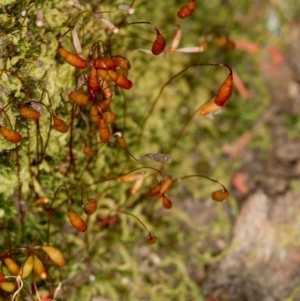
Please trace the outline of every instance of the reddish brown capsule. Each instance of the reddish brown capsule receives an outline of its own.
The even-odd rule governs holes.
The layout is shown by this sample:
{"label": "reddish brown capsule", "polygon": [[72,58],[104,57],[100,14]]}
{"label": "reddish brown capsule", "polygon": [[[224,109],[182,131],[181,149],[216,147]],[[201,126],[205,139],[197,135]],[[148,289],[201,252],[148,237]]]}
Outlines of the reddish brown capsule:
{"label": "reddish brown capsule", "polygon": [[181,9],[177,12],[177,16],[182,19],[189,17],[194,11],[196,6],[196,0],[191,0],[189,3],[180,8]]}
{"label": "reddish brown capsule", "polygon": [[20,268],[18,264],[12,259],[9,257],[5,257],[3,260],[4,264],[8,270],[13,276],[17,276],[19,274]]}
{"label": "reddish brown capsule", "polygon": [[226,190],[219,190],[214,192],[213,192],[211,196],[214,201],[218,202],[222,202],[227,199],[228,195],[229,197],[229,192]]}
{"label": "reddish brown capsule", "polygon": [[19,108],[19,113],[26,119],[30,119],[35,120],[39,119],[40,115],[40,113],[34,109],[29,107],[22,107],[24,108]]}
{"label": "reddish brown capsule", "polygon": [[87,203],[86,203],[82,205],[83,209],[87,216],[88,215],[92,215],[97,209],[97,201],[95,199],[91,198],[89,199],[88,199]]}
{"label": "reddish brown capsule", "polygon": [[218,91],[215,99],[215,103],[219,106],[224,106],[225,104],[229,99],[231,95],[233,87],[233,75],[231,69],[230,72],[228,76],[224,82],[221,86]]}
{"label": "reddish brown capsule", "polygon": [[164,51],[166,44],[164,37],[157,31],[157,35],[155,40],[152,45],[152,49],[151,50],[153,55],[158,55]]}
{"label": "reddish brown capsule", "polygon": [[0,126],[0,132],[3,137],[8,141],[13,143],[17,143],[21,141],[22,140],[22,136],[14,130],[10,129]]}
{"label": "reddish brown capsule", "polygon": [[108,123],[112,123],[116,121],[118,117],[117,114],[116,114],[112,112],[105,112],[103,115],[103,119]]}
{"label": "reddish brown capsule", "polygon": [[157,239],[153,234],[149,232],[147,238],[147,243],[150,244],[154,244],[155,243]]}
{"label": "reddish brown capsule", "polygon": [[98,107],[99,107],[101,111],[105,111],[108,107],[111,101],[112,97],[108,98],[107,98],[102,101],[98,103]]}
{"label": "reddish brown capsule", "polygon": [[94,150],[90,147],[90,146],[86,145],[84,147],[84,154],[88,157],[93,157],[95,154]]}
{"label": "reddish brown capsule", "polygon": [[98,130],[101,142],[108,142],[111,134],[110,131],[109,127],[107,123],[104,119],[100,118],[98,126]]}
{"label": "reddish brown capsule", "polygon": [[163,207],[167,209],[171,209],[172,207],[172,201],[164,195],[163,194],[162,199]]}
{"label": "reddish brown capsule", "polygon": [[50,257],[50,259],[60,267],[66,264],[64,258],[59,250],[53,247],[49,246],[42,246],[42,250]]}
{"label": "reddish brown capsule", "polygon": [[42,279],[43,279],[43,280],[47,278],[47,274],[44,266],[41,260],[34,254],[33,255],[33,269],[36,274]]}
{"label": "reddish brown capsule", "polygon": [[127,146],[126,140],[122,137],[117,137],[117,139],[118,143],[121,148],[125,149]]}
{"label": "reddish brown capsule", "polygon": [[62,133],[66,133],[67,132],[69,128],[67,124],[61,119],[53,115],[53,118],[54,128],[58,131]]}
{"label": "reddish brown capsule", "polygon": [[88,90],[88,92],[90,99],[95,99],[97,96],[99,92],[99,85],[97,72],[95,68],[92,68],[89,74],[87,82]]}
{"label": "reddish brown capsule", "polygon": [[85,232],[87,229],[87,227],[85,221],[78,215],[74,212],[70,210],[68,212],[68,217],[71,224],[75,229],[81,232]]}
{"label": "reddish brown capsule", "polygon": [[155,196],[156,196],[160,193],[161,189],[161,185],[160,183],[155,186],[149,189],[148,194],[147,192],[148,196],[152,197]]}
{"label": "reddish brown capsule", "polygon": [[70,100],[76,104],[80,106],[85,106],[89,104],[90,102],[89,97],[86,95],[80,92],[70,92],[68,95],[69,100]]}
{"label": "reddish brown capsule", "polygon": [[116,71],[112,70],[107,70],[108,74],[113,82],[120,87],[124,89],[131,89],[133,85],[133,84],[130,80],[123,76],[118,74]]}
{"label": "reddish brown capsule", "polygon": [[58,52],[63,59],[69,64],[77,68],[84,69],[88,66],[88,62],[76,54],[70,52],[65,49],[61,46],[59,44],[58,51]]}
{"label": "reddish brown capsule", "polygon": [[100,58],[98,59],[93,59],[90,61],[93,67],[97,69],[101,69],[108,70],[117,68],[119,64],[117,59],[113,58]]}

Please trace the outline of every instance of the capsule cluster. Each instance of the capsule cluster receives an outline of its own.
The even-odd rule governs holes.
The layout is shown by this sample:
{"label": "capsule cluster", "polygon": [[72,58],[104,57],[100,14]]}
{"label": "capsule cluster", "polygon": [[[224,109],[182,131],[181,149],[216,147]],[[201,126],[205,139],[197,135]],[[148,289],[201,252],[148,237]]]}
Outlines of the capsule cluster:
{"label": "capsule cluster", "polygon": [[[81,107],[91,105],[90,110],[90,120],[98,127],[99,137],[102,143],[106,143],[111,141],[118,142],[119,146],[126,149],[126,143],[123,137],[112,137],[109,125],[117,120],[118,115],[108,110],[110,104],[113,96],[112,87],[114,85],[124,89],[132,89],[133,83],[128,79],[128,75],[131,65],[128,59],[120,55],[116,55],[111,57],[103,56],[97,44],[93,45],[89,55],[89,59],[87,61],[77,54],[65,50],[62,45],[62,39],[59,40],[58,53],[66,62],[75,67],[81,69],[85,69],[89,66],[91,67],[86,80],[87,92],[79,91],[71,91],[68,95],[68,99],[72,102]],[[84,148],[84,152],[88,157],[92,157],[94,155],[94,151],[86,144]],[[62,123],[62,120],[57,120],[56,116],[54,119],[54,124],[55,128],[61,132],[66,132],[68,128],[58,129],[58,122]],[[97,55],[93,58],[93,52],[97,49]]]}
{"label": "capsule cluster", "polygon": [[173,205],[171,200],[165,196],[165,194],[169,189],[172,184],[173,181],[172,176],[168,176],[165,178],[156,185],[154,187],[150,188],[148,192],[148,196],[162,198],[162,203],[164,208],[169,209],[171,209]]}

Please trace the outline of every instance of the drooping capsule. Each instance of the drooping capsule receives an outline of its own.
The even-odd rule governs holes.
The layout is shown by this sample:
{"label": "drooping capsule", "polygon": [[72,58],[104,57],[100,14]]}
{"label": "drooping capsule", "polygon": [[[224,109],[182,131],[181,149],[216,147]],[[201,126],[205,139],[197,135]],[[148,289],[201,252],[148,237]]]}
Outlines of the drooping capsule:
{"label": "drooping capsule", "polygon": [[226,79],[221,86],[218,91],[215,99],[215,103],[219,106],[224,106],[227,101],[228,101],[231,95],[233,87],[233,76],[232,71],[230,68],[230,72]]}
{"label": "drooping capsule", "polygon": [[11,258],[9,257],[5,257],[3,260],[4,264],[8,270],[13,276],[17,276],[19,274],[20,268],[18,264]]}
{"label": "drooping capsule", "polygon": [[116,121],[118,117],[117,114],[116,114],[112,112],[107,112],[103,113],[103,116],[102,116],[104,120],[108,123],[112,123]]}
{"label": "drooping capsule", "polygon": [[161,184],[161,189],[158,195],[156,196],[160,197],[161,196],[168,191],[173,181],[172,176],[167,176],[166,178],[162,180],[160,184]]}
{"label": "drooping capsule", "polygon": [[182,19],[189,17],[194,11],[196,6],[196,0],[191,0],[189,3],[180,8],[181,9],[177,12],[177,16]]}
{"label": "drooping capsule", "polygon": [[110,129],[106,121],[102,118],[100,118],[98,125],[98,130],[100,138],[101,141],[106,143],[107,141],[108,143],[111,134],[110,131]]}
{"label": "drooping capsule", "polygon": [[83,93],[77,91],[75,92],[71,91],[68,95],[69,100],[70,100],[74,103],[80,106],[85,106],[89,104],[90,102],[89,97]]}
{"label": "drooping capsule", "polygon": [[24,263],[21,267],[19,271],[18,275],[21,276],[21,279],[25,279],[29,276],[33,269],[33,256],[30,254],[26,259]]}
{"label": "drooping capsule", "polygon": [[92,59],[90,61],[92,65],[95,69],[99,69],[108,70],[117,68],[119,65],[118,60],[113,57],[111,58],[106,57],[108,58],[104,58]]}
{"label": "drooping capsule", "polygon": [[153,43],[151,51],[153,55],[158,55],[164,51],[166,44],[166,42],[164,38],[160,33],[158,30],[156,30],[157,34],[156,38]]}
{"label": "drooping capsule", "polygon": [[95,155],[95,152],[90,146],[86,145],[84,147],[84,153],[86,156],[91,158],[92,157]]}
{"label": "drooping capsule", "polygon": [[156,196],[160,193],[161,189],[161,185],[160,183],[158,184],[153,187],[149,189],[147,195],[148,193],[148,196],[152,197]]}
{"label": "drooping capsule", "polygon": [[69,128],[67,124],[61,119],[56,116],[53,115],[53,121],[54,127],[58,132],[65,133],[67,132]]}
{"label": "drooping capsule", "polygon": [[157,239],[153,234],[149,232],[147,236],[147,243],[150,244],[154,244],[155,243]]}
{"label": "drooping capsule", "polygon": [[3,137],[8,141],[13,143],[17,143],[21,141],[22,139],[22,135],[15,131],[11,129],[10,129],[0,126],[0,132]]}
{"label": "drooping capsule", "polygon": [[131,194],[133,195],[137,193],[141,188],[143,184],[145,176],[143,172],[142,175],[141,173],[135,182],[132,188],[131,189]]}
{"label": "drooping capsule", "polygon": [[36,110],[32,108],[28,107],[21,107],[23,108],[19,108],[19,112],[21,115],[22,116],[26,119],[30,119],[35,120],[39,119],[41,114]]}
{"label": "drooping capsule", "polygon": [[173,204],[172,205],[172,201],[164,195],[162,197],[162,201],[163,207],[167,209],[171,209]]}
{"label": "drooping capsule", "polygon": [[113,95],[113,93],[111,87],[106,80],[101,80],[100,84],[100,88],[102,93],[104,97],[104,99],[111,99]]}
{"label": "drooping capsule", "polygon": [[111,101],[112,97],[108,98],[106,98],[102,101],[98,103],[98,106],[101,111],[105,111],[108,107]]}
{"label": "drooping capsule", "polygon": [[97,202],[94,198],[90,198],[86,203],[82,205],[84,212],[89,216],[93,214],[97,209]]}
{"label": "drooping capsule", "polygon": [[65,260],[63,256],[59,250],[53,247],[49,246],[41,246],[42,250],[49,256],[52,261],[60,267],[64,265],[65,265]]}
{"label": "drooping capsule", "polygon": [[63,59],[69,64],[77,68],[83,69],[87,68],[88,64],[88,62],[80,57],[80,56],[71,52],[70,52],[62,47],[63,46],[59,45],[58,50],[58,52]]}
{"label": "drooping capsule", "polygon": [[117,73],[116,71],[112,70],[108,70],[107,72],[110,78],[115,84],[124,89],[131,89],[133,85],[133,84],[130,80],[123,76]]}
{"label": "drooping capsule", "polygon": [[9,292],[7,293],[11,293],[16,290],[16,285],[17,287],[16,283],[12,282],[5,281],[5,282],[0,283],[0,288],[4,291]]}
{"label": "drooping capsule", "polygon": [[94,124],[98,125],[100,120],[100,115],[98,107],[95,103],[94,105],[91,106],[90,111],[90,116],[91,120]]}
{"label": "drooping capsule", "polygon": [[199,113],[200,115],[205,116],[209,114],[213,113],[221,109],[215,102],[215,97],[214,97],[206,103],[200,108]]}
{"label": "drooping capsule", "polygon": [[229,195],[229,192],[228,191],[223,189],[224,190],[218,190],[213,192],[211,196],[214,201],[218,202],[222,202],[226,200]]}
{"label": "drooping capsule", "polygon": [[33,254],[33,269],[36,274],[43,280],[45,280],[47,278],[47,274],[44,266],[42,262],[37,255]]}
{"label": "drooping capsule", "polygon": [[118,143],[121,148],[125,149],[127,146],[126,140],[122,137],[117,137],[117,139]]}
{"label": "drooping capsule", "polygon": [[89,98],[91,99],[95,99],[97,96],[99,92],[99,85],[97,72],[95,68],[92,68],[89,74],[87,82]]}
{"label": "drooping capsule", "polygon": [[85,232],[87,229],[87,227],[85,221],[78,215],[74,212],[70,210],[68,212],[68,217],[71,224],[75,229],[81,232]]}

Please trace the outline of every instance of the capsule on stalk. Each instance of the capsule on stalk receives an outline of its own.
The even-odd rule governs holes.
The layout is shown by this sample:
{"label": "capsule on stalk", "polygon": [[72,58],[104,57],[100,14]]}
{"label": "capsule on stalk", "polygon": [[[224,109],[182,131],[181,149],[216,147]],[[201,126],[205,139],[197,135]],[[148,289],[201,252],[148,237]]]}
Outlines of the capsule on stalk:
{"label": "capsule on stalk", "polygon": [[162,199],[163,207],[167,209],[171,209],[172,207],[172,201],[164,195],[163,194]]}
{"label": "capsule on stalk", "polygon": [[4,264],[8,270],[13,276],[17,276],[19,274],[20,268],[18,264],[11,258],[9,257],[5,257],[3,260]]}
{"label": "capsule on stalk", "polygon": [[80,57],[80,56],[69,51],[65,49],[59,44],[58,51],[58,52],[63,59],[69,64],[77,68],[83,69],[87,68],[88,64],[88,62]]}
{"label": "capsule on stalk", "polygon": [[8,141],[13,143],[17,143],[21,141],[22,139],[22,135],[21,135],[17,132],[11,129],[10,129],[0,126],[0,134]]}
{"label": "capsule on stalk", "polygon": [[85,232],[87,229],[87,227],[85,221],[78,215],[74,212],[70,210],[68,212],[68,217],[71,224],[75,229],[81,232]]}
{"label": "capsule on stalk", "polygon": [[86,95],[80,92],[76,91],[77,92],[70,92],[68,95],[69,100],[70,100],[76,104],[80,106],[85,106],[89,104],[90,102],[89,97]]}
{"label": "capsule on stalk", "polygon": [[211,196],[214,201],[218,202],[222,202],[226,200],[229,195],[229,192],[226,190],[216,190],[218,191],[214,191]]}
{"label": "capsule on stalk", "polygon": [[24,263],[21,267],[18,275],[21,276],[21,279],[25,279],[29,276],[33,269],[33,256],[30,254],[26,259]]}
{"label": "capsule on stalk", "polygon": [[157,34],[156,38],[153,43],[151,51],[153,55],[158,55],[164,51],[166,44],[164,37],[162,36],[158,30],[156,30]]}
{"label": "capsule on stalk", "polygon": [[47,278],[47,274],[44,266],[41,260],[34,254],[33,255],[33,269],[36,274],[43,280],[45,280]]}
{"label": "capsule on stalk", "polygon": [[221,86],[218,91],[215,99],[215,103],[219,106],[224,106],[225,104],[229,99],[231,95],[233,87],[233,74],[231,69],[230,67],[230,72],[226,79]]}
{"label": "capsule on stalk", "polygon": [[87,203],[86,203],[82,205],[83,209],[86,214],[87,215],[89,216],[93,214],[97,209],[97,201],[95,199],[91,198],[89,199],[88,199]]}
{"label": "capsule on stalk", "polygon": [[42,250],[48,255],[50,259],[60,267],[63,267],[61,266],[65,265],[65,260],[63,256],[59,250],[53,247],[49,246],[41,246]]}
{"label": "capsule on stalk", "polygon": [[67,132],[69,128],[67,124],[61,119],[56,116],[53,115],[53,119],[54,127],[58,132],[65,133]]}
{"label": "capsule on stalk", "polygon": [[19,112],[21,115],[22,116],[26,119],[30,119],[35,120],[39,119],[39,118],[41,114],[39,112],[32,108],[28,107],[21,107],[23,108],[19,108]]}
{"label": "capsule on stalk", "polygon": [[107,141],[108,143],[111,134],[110,131],[109,127],[106,121],[102,118],[100,118],[98,126],[98,130],[100,138],[101,141],[106,143]]}
{"label": "capsule on stalk", "polygon": [[177,12],[177,16],[182,19],[189,17],[194,11],[196,7],[196,0],[191,0],[189,3],[180,8],[181,9]]}

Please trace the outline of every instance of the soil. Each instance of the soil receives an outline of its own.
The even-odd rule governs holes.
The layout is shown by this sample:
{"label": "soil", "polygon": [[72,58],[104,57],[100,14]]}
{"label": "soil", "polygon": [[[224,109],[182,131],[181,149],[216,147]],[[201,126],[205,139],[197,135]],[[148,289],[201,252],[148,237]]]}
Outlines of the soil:
{"label": "soil", "polygon": [[[261,72],[264,83],[268,88],[272,101],[270,106],[249,132],[239,139],[233,147],[225,149],[230,158],[239,158],[242,163],[240,168],[233,179],[231,192],[237,199],[241,205],[240,211],[234,225],[233,235],[230,242],[231,250],[217,265],[211,266],[201,286],[201,290],[207,297],[207,301],[274,301],[291,300],[300,301],[300,295],[300,175],[300,135],[291,139],[286,127],[287,116],[300,116],[300,24],[293,23],[290,27],[286,51],[281,52],[276,44],[266,47],[264,60],[261,64]],[[259,148],[251,149],[246,146],[256,131],[262,126],[266,128],[270,136],[271,144],[266,157]]]}

